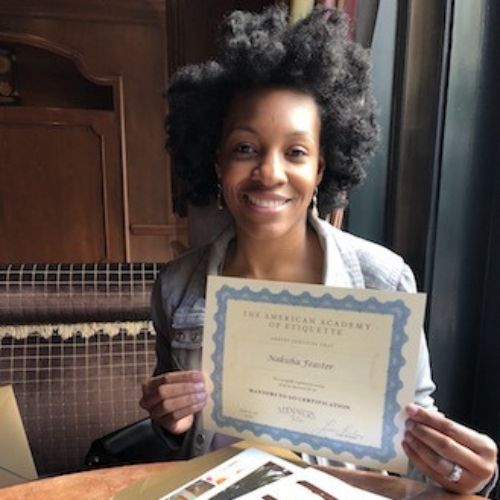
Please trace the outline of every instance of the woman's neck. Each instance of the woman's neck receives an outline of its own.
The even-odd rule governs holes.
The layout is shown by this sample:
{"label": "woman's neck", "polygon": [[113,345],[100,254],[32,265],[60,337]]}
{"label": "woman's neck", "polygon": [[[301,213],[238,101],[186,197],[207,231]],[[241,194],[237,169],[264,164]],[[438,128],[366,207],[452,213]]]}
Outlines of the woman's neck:
{"label": "woman's neck", "polygon": [[315,231],[307,225],[304,230],[302,235],[293,234],[284,236],[278,239],[264,241],[254,239],[237,231],[237,237],[228,249],[223,270],[223,275],[247,278],[280,281],[315,283],[322,283],[323,261],[323,251]]}

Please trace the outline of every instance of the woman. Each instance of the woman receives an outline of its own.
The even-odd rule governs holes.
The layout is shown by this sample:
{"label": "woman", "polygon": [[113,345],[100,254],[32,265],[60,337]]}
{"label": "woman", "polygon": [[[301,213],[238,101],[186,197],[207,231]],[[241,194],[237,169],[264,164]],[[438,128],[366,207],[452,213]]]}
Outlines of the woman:
{"label": "woman", "polygon": [[[317,218],[310,205],[316,205],[320,215],[328,214],[342,203],[344,193],[363,178],[362,162],[373,152],[377,137],[373,100],[369,88],[369,66],[366,53],[348,39],[345,18],[335,10],[316,9],[309,17],[289,28],[285,9],[273,7],[258,15],[235,11],[222,25],[217,61],[185,68],[174,77],[168,95],[170,107],[168,126],[170,151],[190,189],[191,202],[202,205],[215,196],[225,203],[235,222],[210,245],[193,251],[170,263],[158,278],[153,295],[153,318],[157,335],[157,375],[144,384],[141,405],[147,410],[178,458],[199,454],[227,443],[226,437],[203,432],[198,416],[207,399],[200,366],[205,284],[207,274],[390,290],[415,291],[414,275],[400,257],[381,247],[342,232]],[[496,446],[489,438],[457,424],[436,411],[431,395],[434,390],[425,340],[422,335],[415,403],[407,408],[408,420],[403,447],[415,467],[428,477],[453,492],[487,491],[495,480]]]}

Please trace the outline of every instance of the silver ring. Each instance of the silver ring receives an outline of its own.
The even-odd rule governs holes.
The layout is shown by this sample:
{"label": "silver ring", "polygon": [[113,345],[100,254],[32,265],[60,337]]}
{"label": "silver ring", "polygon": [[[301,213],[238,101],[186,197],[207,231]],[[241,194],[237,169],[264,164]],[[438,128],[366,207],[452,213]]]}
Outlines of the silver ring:
{"label": "silver ring", "polygon": [[460,481],[462,477],[463,473],[463,468],[457,464],[453,464],[453,466],[452,470],[448,476],[447,477],[448,480],[455,483]]}

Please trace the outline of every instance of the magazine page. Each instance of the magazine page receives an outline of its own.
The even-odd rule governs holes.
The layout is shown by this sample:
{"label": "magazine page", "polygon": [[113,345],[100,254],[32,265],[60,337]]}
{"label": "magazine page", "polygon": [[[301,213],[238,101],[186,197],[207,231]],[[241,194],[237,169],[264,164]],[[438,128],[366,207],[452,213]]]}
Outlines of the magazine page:
{"label": "magazine page", "polygon": [[160,500],[205,500],[209,499],[218,500],[226,500],[237,498],[241,496],[301,470],[302,468],[268,453],[254,448],[248,448],[220,465],[210,470],[172,492],[160,498]]}
{"label": "magazine page", "polygon": [[312,468],[307,468],[281,479],[274,483],[254,491],[241,497],[242,500],[327,500],[369,500],[386,499],[387,497],[382,496],[356,488],[328,474]]}

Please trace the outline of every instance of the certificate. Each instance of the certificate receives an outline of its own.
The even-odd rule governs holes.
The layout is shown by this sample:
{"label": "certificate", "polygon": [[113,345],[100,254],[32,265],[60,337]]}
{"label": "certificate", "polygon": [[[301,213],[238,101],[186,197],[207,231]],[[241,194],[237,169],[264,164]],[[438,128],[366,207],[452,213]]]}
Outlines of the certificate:
{"label": "certificate", "polygon": [[405,417],[404,406],[414,400],[416,370],[425,305],[425,295],[360,289],[336,288],[315,285],[208,276],[203,347],[203,370],[207,377],[209,396],[203,415],[204,427],[209,430],[246,439],[268,442],[310,454],[401,473],[407,470],[407,459],[401,447]]}

